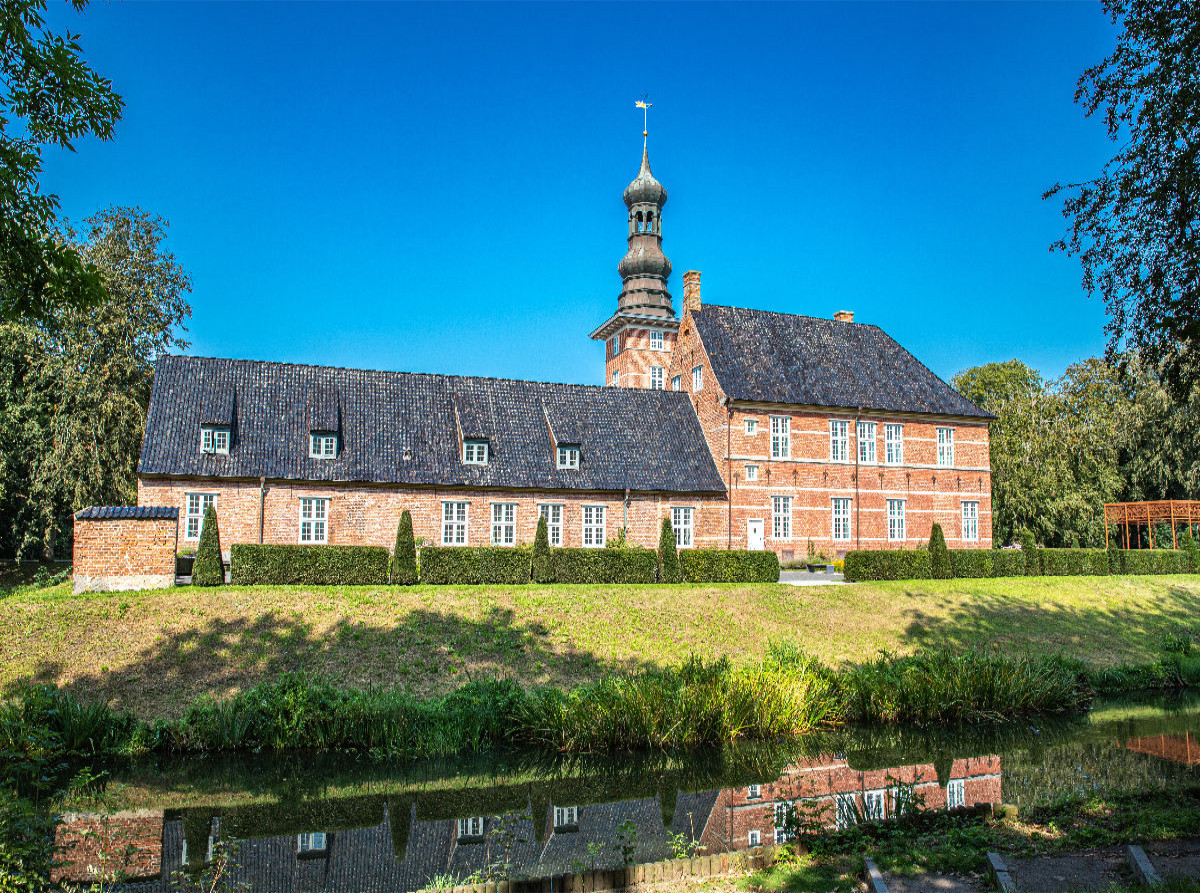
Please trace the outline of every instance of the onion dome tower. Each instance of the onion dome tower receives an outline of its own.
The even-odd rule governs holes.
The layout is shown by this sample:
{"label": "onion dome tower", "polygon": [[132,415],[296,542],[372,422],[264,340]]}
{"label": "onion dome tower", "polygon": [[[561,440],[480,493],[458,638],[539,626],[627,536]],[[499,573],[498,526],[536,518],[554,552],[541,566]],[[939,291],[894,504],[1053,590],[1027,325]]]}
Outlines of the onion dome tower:
{"label": "onion dome tower", "polygon": [[618,299],[618,311],[647,315],[674,317],[671,295],[668,290],[668,279],[671,272],[671,263],[662,251],[662,210],[667,200],[667,191],[651,172],[645,141],[638,176],[624,189],[623,198],[628,211],[628,251],[617,266],[624,285]]}

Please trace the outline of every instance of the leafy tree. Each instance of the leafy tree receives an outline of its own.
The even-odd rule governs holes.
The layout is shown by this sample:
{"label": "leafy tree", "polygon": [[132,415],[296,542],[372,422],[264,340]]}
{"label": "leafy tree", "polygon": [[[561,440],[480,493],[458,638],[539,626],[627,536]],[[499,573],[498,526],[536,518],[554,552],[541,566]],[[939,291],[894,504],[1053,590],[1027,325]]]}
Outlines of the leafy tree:
{"label": "leafy tree", "polygon": [[223,585],[225,581],[216,511],[214,506],[210,504],[205,511],[199,544],[193,565],[192,586],[216,586]]}
{"label": "leafy tree", "polygon": [[659,557],[660,581],[666,583],[678,583],[682,581],[682,573],[672,525],[669,517],[664,517],[661,525],[658,552]]}
{"label": "leafy tree", "polygon": [[536,583],[553,583],[555,579],[555,571],[548,538],[548,527],[546,519],[543,514],[539,519],[533,548],[532,563],[532,580]]}
{"label": "leafy tree", "polygon": [[1082,183],[1054,186],[1045,196],[1064,195],[1063,214],[1070,224],[1069,234],[1054,247],[1081,258],[1084,290],[1100,294],[1107,305],[1110,354],[1130,345],[1153,364],[1164,364],[1167,383],[1177,396],[1186,394],[1200,372],[1200,135],[1200,4],[1187,0],[1103,0],[1106,13],[1122,28],[1114,53],[1081,74],[1075,96],[1087,116],[1101,115],[1110,139],[1121,146],[1095,178]]}
{"label": "leafy tree", "polygon": [[418,580],[417,556],[410,510],[404,510],[399,521],[390,572],[392,585],[414,585]]}
{"label": "leafy tree", "polygon": [[954,575],[949,552],[946,543],[943,530],[940,524],[935,522],[932,526],[929,547],[932,575],[933,579],[949,579]]}
{"label": "leafy tree", "polygon": [[[73,151],[76,141],[90,135],[109,141],[124,106],[109,81],[94,73],[84,60],[78,34],[56,34],[45,25],[46,0],[6,0],[0,7],[0,252],[0,319],[50,321],[59,306],[80,308],[100,303],[104,296],[100,275],[70,243],[55,237],[58,197],[39,191],[43,149],[50,147]],[[70,0],[76,11],[82,11],[88,0]]]}

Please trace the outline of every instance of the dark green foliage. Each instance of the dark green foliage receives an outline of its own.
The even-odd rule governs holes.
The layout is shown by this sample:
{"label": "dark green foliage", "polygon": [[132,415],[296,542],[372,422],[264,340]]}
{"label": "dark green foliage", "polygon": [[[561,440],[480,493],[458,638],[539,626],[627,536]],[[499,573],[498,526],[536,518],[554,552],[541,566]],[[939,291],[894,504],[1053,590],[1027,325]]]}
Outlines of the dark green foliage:
{"label": "dark green foliage", "polygon": [[661,525],[658,550],[659,566],[659,581],[666,583],[678,583],[684,578],[672,525],[669,517],[663,517]]}
{"label": "dark green foliage", "polygon": [[544,515],[539,518],[533,549],[532,562],[532,579],[534,583],[547,584],[555,582],[555,574],[554,563],[548,539],[548,525]]}
{"label": "dark green foliage", "polygon": [[678,554],[684,581],[691,583],[723,582],[770,583],[779,582],[780,567],[777,555],[773,552],[763,550],[685,549]]}
{"label": "dark green foliage", "polygon": [[1040,549],[1039,554],[1043,576],[1092,576],[1107,575],[1109,571],[1109,556],[1105,550],[1097,549]]}
{"label": "dark green foliage", "polygon": [[1187,553],[1170,549],[1164,550],[1136,549],[1132,550],[1122,550],[1122,573],[1134,575],[1187,573],[1189,566],[1189,557]]}
{"label": "dark green foliage", "polygon": [[417,556],[413,532],[411,515],[408,510],[404,510],[399,521],[395,545],[390,570],[390,580],[393,585],[414,585],[418,580]]}
{"label": "dark green foliage", "polygon": [[200,539],[192,570],[192,585],[201,586],[212,586],[223,585],[225,581],[225,574],[220,545],[218,524],[215,506],[209,505],[205,510]]}
{"label": "dark green foliage", "polygon": [[0,776],[0,890],[13,893],[35,893],[52,888],[48,885],[53,859],[56,820],[47,809],[36,809],[32,801],[16,797]]}
{"label": "dark green foliage", "polygon": [[926,550],[907,551],[903,550],[858,550],[848,552],[845,557],[844,576],[847,581],[927,579],[931,577],[930,553]]}
{"label": "dark green foliage", "polygon": [[456,547],[426,546],[421,549],[421,582],[425,584],[444,585],[483,584],[524,584],[530,581],[532,554],[528,547]]}
{"label": "dark green foliage", "polygon": [[1015,549],[997,549],[992,551],[992,561],[993,569],[991,574],[995,577],[1004,577],[1021,576],[1025,575],[1026,557],[1023,551]]}
{"label": "dark green foliage", "polygon": [[953,570],[943,531],[940,524],[934,523],[932,527],[929,548],[931,571],[931,576],[935,579],[949,579],[952,575]]}
{"label": "dark green foliage", "polygon": [[236,585],[370,585],[387,584],[389,557],[387,548],[370,546],[235,544],[231,547],[231,582]]}
{"label": "dark green foliage", "polygon": [[1200,573],[1200,545],[1193,535],[1189,524],[1179,537],[1178,542],[1179,551],[1188,557],[1188,568],[1190,572],[1196,573]]}
{"label": "dark green foliage", "polygon": [[1025,575],[1032,576],[1037,576],[1041,574],[1040,562],[1036,542],[1032,533],[1026,529],[1018,532],[1016,540],[1025,558]]}
{"label": "dark green foliage", "polygon": [[1119,574],[1123,572],[1121,550],[1115,541],[1111,541],[1107,551],[1108,574],[1113,575]]}
{"label": "dark green foliage", "polygon": [[557,583],[616,583],[621,584],[654,583],[657,577],[658,557],[654,551],[640,548],[566,548],[554,550],[556,578]]}
{"label": "dark green foliage", "polygon": [[948,551],[953,578],[986,578],[994,575],[994,563],[993,550],[979,549],[956,549]]}

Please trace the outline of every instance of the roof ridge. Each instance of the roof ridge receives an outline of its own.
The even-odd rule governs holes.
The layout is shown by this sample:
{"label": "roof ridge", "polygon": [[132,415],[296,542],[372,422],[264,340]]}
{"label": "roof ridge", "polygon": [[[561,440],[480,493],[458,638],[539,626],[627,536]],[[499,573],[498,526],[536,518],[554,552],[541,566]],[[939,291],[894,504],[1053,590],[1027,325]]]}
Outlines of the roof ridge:
{"label": "roof ridge", "polygon": [[793,317],[832,323],[844,323],[848,325],[868,326],[879,329],[878,324],[838,320],[829,317],[817,316],[809,314],[792,313],[783,311],[740,307],[732,305],[726,305],[705,303],[701,308],[701,312],[706,308],[711,307],[724,310],[731,310],[758,314]]}

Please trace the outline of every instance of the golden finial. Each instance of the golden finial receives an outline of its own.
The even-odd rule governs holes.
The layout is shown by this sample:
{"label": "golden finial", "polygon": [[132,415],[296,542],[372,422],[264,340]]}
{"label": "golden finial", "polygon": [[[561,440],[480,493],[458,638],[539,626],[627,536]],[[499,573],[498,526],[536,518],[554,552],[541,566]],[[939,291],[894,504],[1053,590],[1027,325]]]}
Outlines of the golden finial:
{"label": "golden finial", "polygon": [[644,114],[644,123],[643,136],[645,140],[648,135],[648,109],[653,105],[648,100],[648,93],[644,95],[643,99],[635,102],[635,107],[643,110]]}

